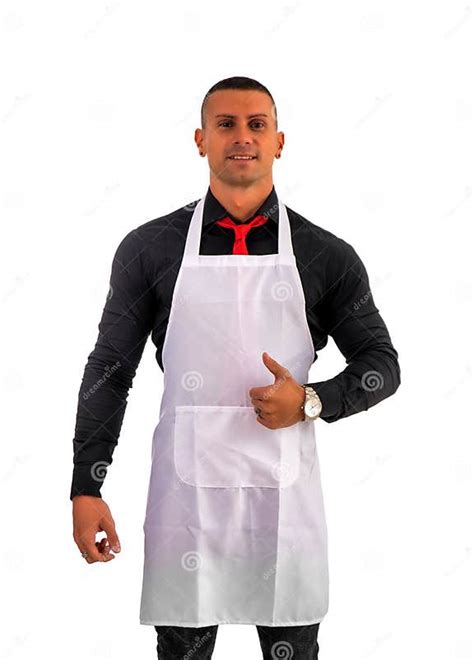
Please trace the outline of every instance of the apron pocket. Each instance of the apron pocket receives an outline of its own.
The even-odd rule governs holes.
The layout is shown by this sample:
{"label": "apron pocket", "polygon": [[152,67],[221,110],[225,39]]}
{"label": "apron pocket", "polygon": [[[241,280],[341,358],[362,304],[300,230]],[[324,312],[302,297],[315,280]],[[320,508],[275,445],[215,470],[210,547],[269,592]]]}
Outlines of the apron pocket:
{"label": "apron pocket", "polygon": [[174,461],[177,474],[182,481],[192,486],[228,488],[233,487],[257,487],[284,488],[292,484],[299,475],[302,437],[300,423],[281,429],[268,429],[256,420],[256,414],[253,406],[230,406],[176,405],[175,410],[174,443]]}

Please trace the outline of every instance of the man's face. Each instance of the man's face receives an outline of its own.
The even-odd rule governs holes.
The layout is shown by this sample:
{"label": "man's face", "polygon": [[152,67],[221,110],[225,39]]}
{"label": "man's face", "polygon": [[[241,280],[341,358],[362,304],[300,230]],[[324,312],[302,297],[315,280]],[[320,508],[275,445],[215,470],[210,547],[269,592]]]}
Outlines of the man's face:
{"label": "man's face", "polygon": [[[195,141],[208,158],[210,169],[213,176],[228,184],[235,185],[250,185],[271,173],[274,156],[280,152],[284,142],[283,132],[277,132],[273,104],[269,96],[263,92],[252,90],[221,90],[209,96],[205,109],[205,129],[196,129]],[[235,160],[230,157],[238,154],[254,156],[251,160]]]}

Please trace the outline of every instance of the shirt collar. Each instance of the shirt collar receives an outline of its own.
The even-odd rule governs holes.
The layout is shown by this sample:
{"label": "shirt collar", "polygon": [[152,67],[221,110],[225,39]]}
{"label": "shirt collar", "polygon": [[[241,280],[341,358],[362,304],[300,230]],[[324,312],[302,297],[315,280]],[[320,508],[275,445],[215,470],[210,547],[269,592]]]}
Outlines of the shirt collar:
{"label": "shirt collar", "polygon": [[[235,221],[239,222],[236,218],[231,215],[222,205],[213,194],[209,185],[205,199],[203,213],[203,225],[209,225],[222,218],[228,216]],[[263,214],[268,216],[271,221],[278,223],[278,200],[274,185],[271,192],[253,216],[245,221],[248,222],[256,216]]]}

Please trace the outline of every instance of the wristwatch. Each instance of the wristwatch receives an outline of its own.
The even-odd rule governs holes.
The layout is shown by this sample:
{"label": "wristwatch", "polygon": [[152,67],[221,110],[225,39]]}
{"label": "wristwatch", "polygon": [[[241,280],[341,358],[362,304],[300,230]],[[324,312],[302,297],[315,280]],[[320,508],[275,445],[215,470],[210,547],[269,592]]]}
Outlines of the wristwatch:
{"label": "wristwatch", "polygon": [[301,407],[304,412],[304,421],[314,421],[321,415],[322,409],[322,403],[319,397],[313,388],[307,385],[303,385],[306,393],[305,400]]}

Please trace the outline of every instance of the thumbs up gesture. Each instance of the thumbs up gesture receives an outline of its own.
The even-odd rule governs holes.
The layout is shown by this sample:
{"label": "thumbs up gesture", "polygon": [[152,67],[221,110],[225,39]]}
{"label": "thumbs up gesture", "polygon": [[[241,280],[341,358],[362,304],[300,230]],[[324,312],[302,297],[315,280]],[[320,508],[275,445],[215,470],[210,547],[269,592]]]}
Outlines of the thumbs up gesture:
{"label": "thumbs up gesture", "polygon": [[275,378],[274,383],[268,386],[254,387],[249,390],[250,399],[257,412],[257,421],[270,429],[275,429],[287,427],[304,420],[304,412],[301,408],[305,399],[305,388],[295,380],[287,369],[270,356],[267,352],[263,352],[262,359],[265,365]]}

